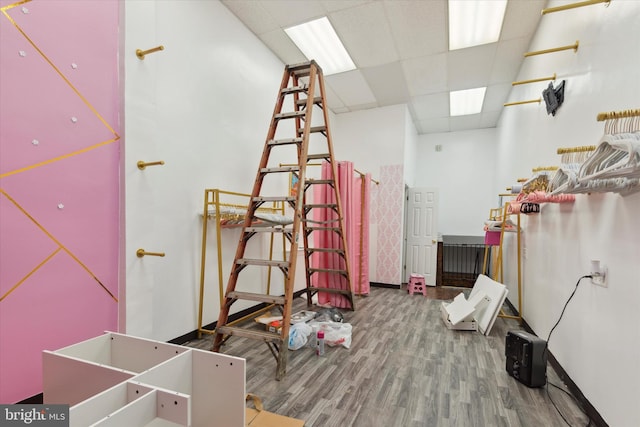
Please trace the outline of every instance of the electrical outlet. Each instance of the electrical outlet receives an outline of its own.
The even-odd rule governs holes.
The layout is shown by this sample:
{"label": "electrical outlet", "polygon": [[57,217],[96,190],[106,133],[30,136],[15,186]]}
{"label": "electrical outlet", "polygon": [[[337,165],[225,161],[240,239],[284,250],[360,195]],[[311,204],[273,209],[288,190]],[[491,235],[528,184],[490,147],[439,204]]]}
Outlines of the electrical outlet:
{"label": "electrical outlet", "polygon": [[607,287],[606,277],[607,275],[607,268],[601,264],[599,260],[591,260],[591,276],[592,276],[591,280],[592,284],[604,287]]}

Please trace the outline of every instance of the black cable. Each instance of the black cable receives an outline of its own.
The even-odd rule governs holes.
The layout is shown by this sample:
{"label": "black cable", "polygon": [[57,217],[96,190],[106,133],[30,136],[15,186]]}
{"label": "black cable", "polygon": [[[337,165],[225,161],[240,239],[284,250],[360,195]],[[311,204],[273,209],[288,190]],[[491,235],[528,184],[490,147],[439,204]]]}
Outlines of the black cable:
{"label": "black cable", "polygon": [[[578,279],[573,291],[570,296],[567,300],[558,319],[555,324],[551,329],[548,335],[543,352],[543,360],[546,360],[546,351],[547,353],[550,338],[553,332],[560,322],[569,303],[574,296],[577,290],[582,279],[588,278],[592,278],[592,275],[584,275]],[[556,404],[550,396],[548,386],[549,382],[547,380],[546,392],[549,399],[558,413],[566,424],[571,427],[571,425],[564,416],[561,412]],[[592,422],[589,420],[589,424]]]}

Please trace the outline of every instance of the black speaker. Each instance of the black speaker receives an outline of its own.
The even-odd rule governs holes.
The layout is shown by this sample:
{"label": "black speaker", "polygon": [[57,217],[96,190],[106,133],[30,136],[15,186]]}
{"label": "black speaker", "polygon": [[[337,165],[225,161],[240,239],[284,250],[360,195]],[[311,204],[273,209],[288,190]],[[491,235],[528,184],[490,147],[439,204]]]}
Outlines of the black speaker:
{"label": "black speaker", "polygon": [[506,362],[506,369],[507,373],[522,383],[529,387],[539,387],[546,385],[546,372],[547,360],[545,348],[546,348],[546,342],[536,336],[523,331],[509,331],[506,336],[505,348]]}

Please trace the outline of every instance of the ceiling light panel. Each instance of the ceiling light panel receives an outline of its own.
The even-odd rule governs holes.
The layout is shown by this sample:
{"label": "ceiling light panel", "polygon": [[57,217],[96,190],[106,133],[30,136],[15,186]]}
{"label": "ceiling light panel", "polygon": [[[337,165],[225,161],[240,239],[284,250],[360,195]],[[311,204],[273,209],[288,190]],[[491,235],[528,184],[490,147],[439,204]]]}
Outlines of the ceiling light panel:
{"label": "ceiling light panel", "polygon": [[334,30],[327,17],[323,17],[309,22],[284,29],[286,33],[302,52],[309,60],[314,60],[319,64],[323,71],[324,75],[330,75],[352,70],[357,68]]}
{"label": "ceiling light panel", "polygon": [[490,43],[498,41],[500,34],[507,4],[507,0],[449,0],[449,50],[453,50]]}
{"label": "ceiling light panel", "polygon": [[485,94],[487,88],[485,87],[450,92],[450,116],[458,116],[476,114],[481,112]]}

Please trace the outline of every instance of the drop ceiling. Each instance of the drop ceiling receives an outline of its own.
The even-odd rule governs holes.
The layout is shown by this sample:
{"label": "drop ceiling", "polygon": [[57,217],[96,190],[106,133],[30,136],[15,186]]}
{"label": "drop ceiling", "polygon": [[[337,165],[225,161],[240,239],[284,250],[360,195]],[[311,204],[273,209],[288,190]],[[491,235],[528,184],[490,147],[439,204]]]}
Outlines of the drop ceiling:
{"label": "drop ceiling", "polygon": [[[499,42],[453,51],[448,51],[448,37],[447,0],[221,0],[229,9],[286,64],[305,62],[306,58],[286,35],[284,28],[327,16],[357,66],[355,70],[325,77],[327,104],[335,114],[398,104],[407,104],[418,133],[422,134],[495,127],[512,86],[541,17],[541,10],[546,6],[547,0],[509,0]],[[449,91],[468,89],[487,85],[486,95],[481,113],[467,116],[449,117]]]}

